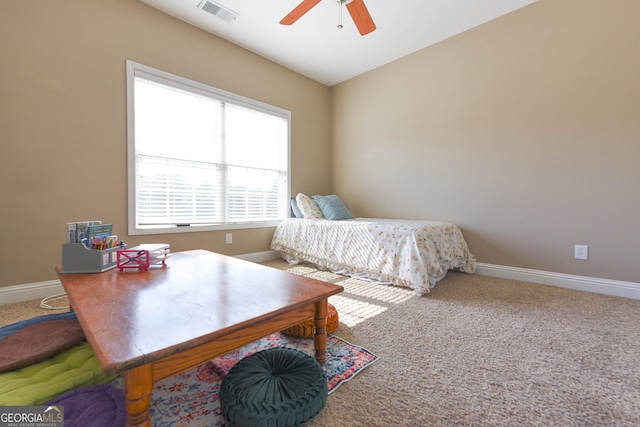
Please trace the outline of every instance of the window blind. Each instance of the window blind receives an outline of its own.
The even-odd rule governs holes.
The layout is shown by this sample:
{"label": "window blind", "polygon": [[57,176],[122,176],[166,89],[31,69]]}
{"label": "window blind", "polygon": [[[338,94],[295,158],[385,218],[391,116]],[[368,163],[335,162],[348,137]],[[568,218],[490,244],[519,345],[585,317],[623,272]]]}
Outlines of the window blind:
{"label": "window blind", "polygon": [[255,223],[275,221],[288,217],[289,181],[289,113],[266,105],[227,93],[176,76],[138,65],[133,67],[131,80],[133,99],[130,118],[133,123],[132,149],[134,176],[135,229],[173,227],[184,225],[222,225]]}

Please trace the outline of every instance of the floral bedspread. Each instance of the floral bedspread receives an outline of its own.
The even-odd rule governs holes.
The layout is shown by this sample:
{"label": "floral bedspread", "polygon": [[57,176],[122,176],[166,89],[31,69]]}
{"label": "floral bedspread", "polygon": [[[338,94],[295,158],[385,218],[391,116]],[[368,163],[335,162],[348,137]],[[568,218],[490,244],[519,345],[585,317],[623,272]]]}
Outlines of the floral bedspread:
{"label": "floral bedspread", "polygon": [[476,269],[476,259],[470,252],[460,229],[454,224],[443,222],[429,221],[361,218],[336,221],[317,219],[290,218],[283,221],[276,229],[270,248],[278,251],[291,263],[306,261],[327,269],[347,275],[364,275],[368,278],[411,288],[419,295],[426,293],[452,268],[467,273],[474,273]]}

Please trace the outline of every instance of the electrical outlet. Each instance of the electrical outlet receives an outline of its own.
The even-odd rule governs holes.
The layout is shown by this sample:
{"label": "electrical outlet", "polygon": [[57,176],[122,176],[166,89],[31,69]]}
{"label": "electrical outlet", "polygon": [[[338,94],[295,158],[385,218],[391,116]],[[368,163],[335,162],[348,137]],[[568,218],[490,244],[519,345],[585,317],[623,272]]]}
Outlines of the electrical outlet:
{"label": "electrical outlet", "polygon": [[232,233],[226,233],[226,244],[232,244]]}
{"label": "electrical outlet", "polygon": [[575,245],[574,252],[574,258],[576,259],[587,260],[588,258],[588,246],[586,245]]}

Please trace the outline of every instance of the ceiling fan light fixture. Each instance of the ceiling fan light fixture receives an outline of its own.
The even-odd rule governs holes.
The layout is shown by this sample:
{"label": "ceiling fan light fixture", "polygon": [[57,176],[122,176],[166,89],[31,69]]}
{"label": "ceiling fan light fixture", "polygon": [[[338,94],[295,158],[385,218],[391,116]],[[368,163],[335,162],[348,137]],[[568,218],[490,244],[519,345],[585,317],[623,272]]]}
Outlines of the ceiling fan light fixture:
{"label": "ceiling fan light fixture", "polygon": [[[359,32],[363,36],[370,33],[377,28],[363,0],[337,0],[340,7],[339,23],[338,28],[342,28],[342,21],[341,17],[342,5],[345,5],[355,24]],[[301,0],[303,1],[279,22],[283,25],[291,25],[317,5],[322,0]]]}

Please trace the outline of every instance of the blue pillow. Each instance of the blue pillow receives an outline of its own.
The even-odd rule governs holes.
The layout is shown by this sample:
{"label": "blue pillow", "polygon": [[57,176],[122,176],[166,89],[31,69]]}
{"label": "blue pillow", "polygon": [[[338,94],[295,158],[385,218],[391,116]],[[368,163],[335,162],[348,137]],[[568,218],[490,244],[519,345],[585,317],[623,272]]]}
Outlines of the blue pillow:
{"label": "blue pillow", "polygon": [[297,204],[297,202],[295,198],[292,198],[291,201],[291,208],[296,218],[303,218],[304,216],[300,210]]}
{"label": "blue pillow", "polygon": [[353,219],[354,217],[352,214],[337,195],[319,196],[314,194],[313,198],[324,216],[328,220],[336,220]]}

